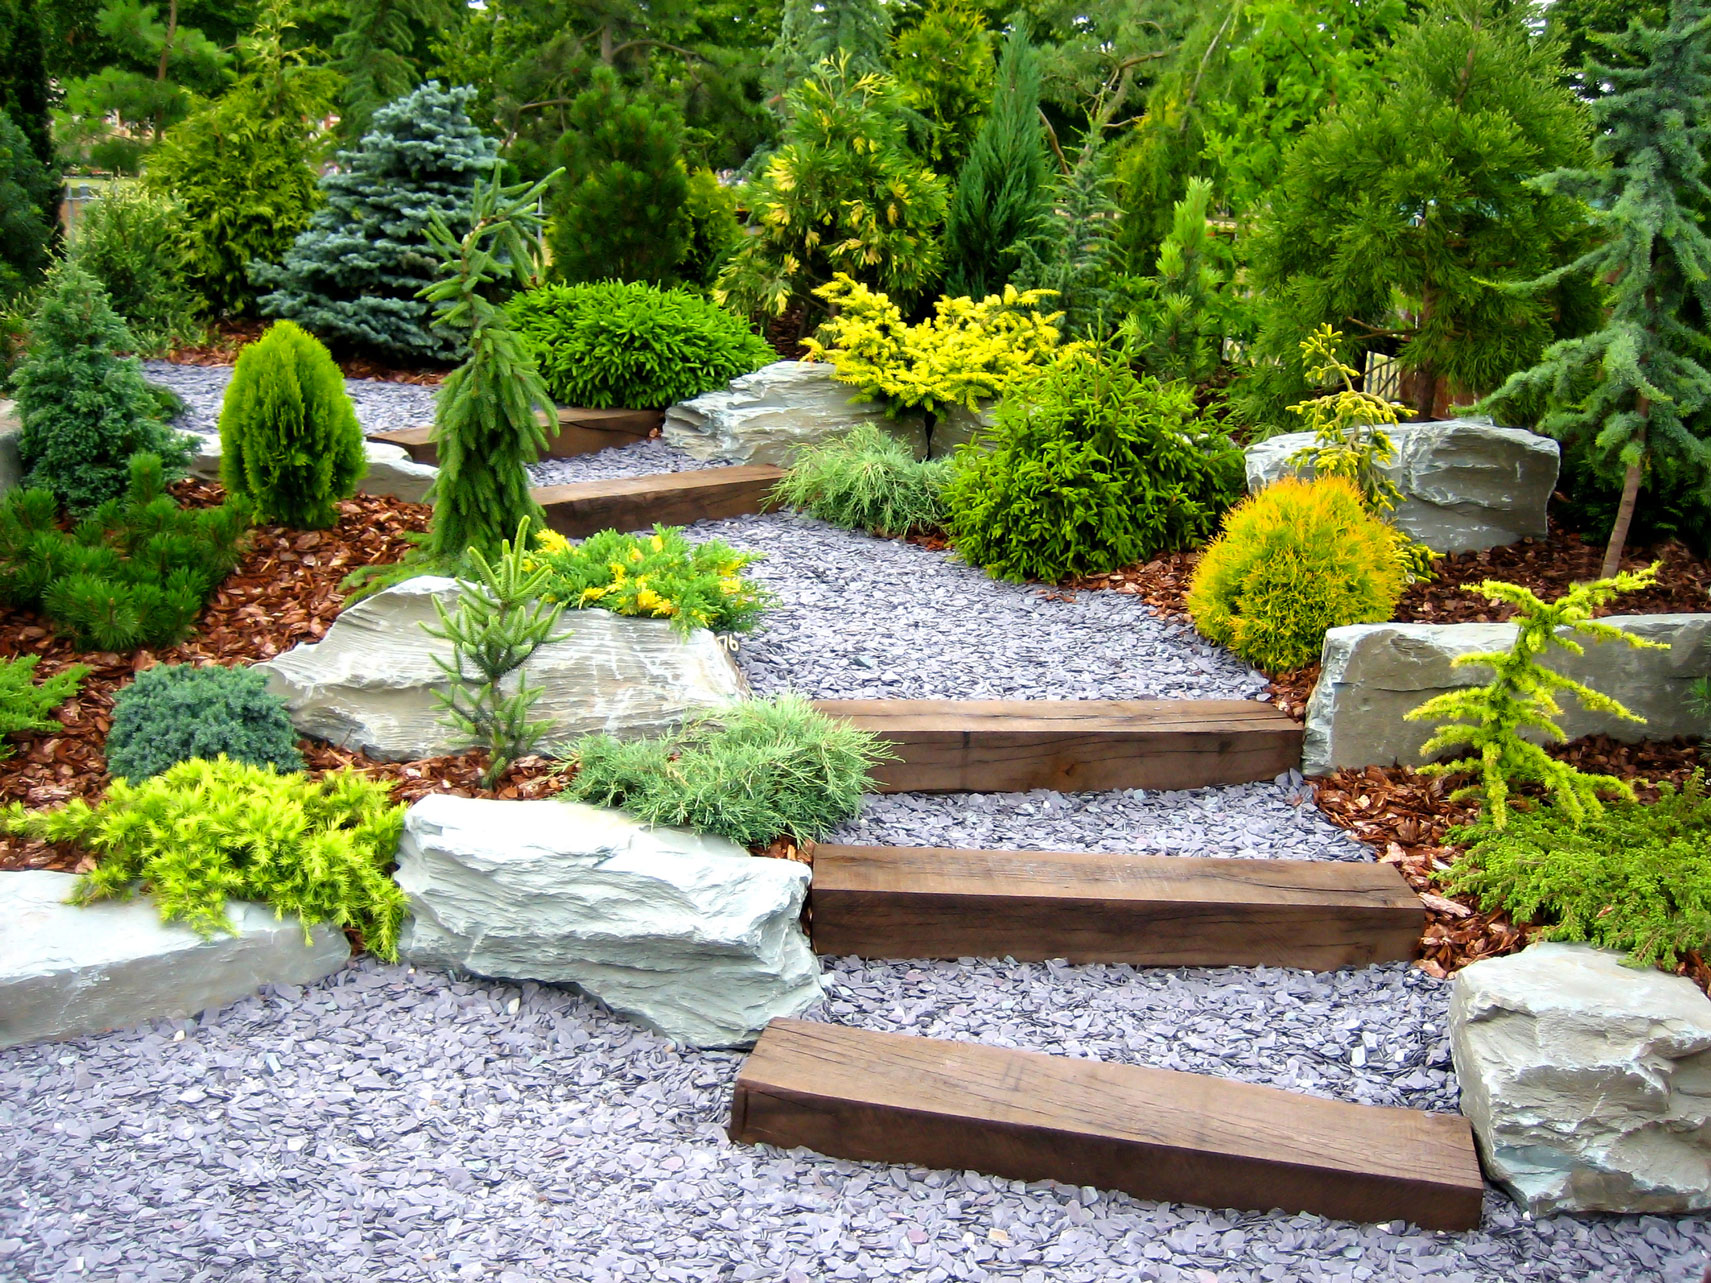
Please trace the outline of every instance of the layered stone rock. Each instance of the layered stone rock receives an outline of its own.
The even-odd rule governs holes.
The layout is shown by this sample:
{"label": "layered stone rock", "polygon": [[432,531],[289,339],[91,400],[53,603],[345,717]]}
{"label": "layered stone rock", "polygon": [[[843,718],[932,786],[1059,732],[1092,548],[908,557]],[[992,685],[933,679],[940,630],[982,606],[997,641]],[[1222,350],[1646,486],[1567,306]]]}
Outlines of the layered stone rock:
{"label": "layered stone rock", "polygon": [[[462,746],[445,725],[435,691],[446,689],[446,679],[433,657],[451,658],[450,643],[429,636],[422,625],[437,625],[435,598],[454,610],[459,592],[455,579],[423,575],[385,590],[344,611],[321,641],[302,645],[255,667],[267,676],[269,690],[283,698],[298,731],[383,760],[412,760],[456,751]],[[571,635],[537,650],[520,672],[542,693],[531,714],[549,724],[545,748],[561,747],[590,732],[637,738],[675,728],[689,715],[746,694],[746,686],[730,655],[711,632],[699,628],[684,638],[665,620],[622,617],[600,609],[562,614],[557,630]],[[504,686],[514,690],[516,674]]]}
{"label": "layered stone rock", "polygon": [[821,996],[818,964],[799,921],[810,872],[800,863],[754,856],[724,840],[666,827],[650,827],[618,811],[553,801],[507,802],[433,795],[412,806],[406,820],[397,876],[414,914],[401,943],[401,955],[419,966],[452,968],[490,977],[574,984],[614,1009],[677,1041],[702,1047],[752,1044],[769,1019],[799,1013]]}
{"label": "layered stone rock", "polygon": [[[437,475],[437,468],[414,461],[403,447],[384,442],[364,441],[367,467],[357,487],[361,492],[413,502],[423,502]],[[191,475],[215,482],[220,479],[222,444],[218,434],[201,434],[193,436],[197,447],[190,464]]]}
{"label": "layered stone rock", "polygon": [[[1458,419],[1386,427],[1398,455],[1384,470],[1401,491],[1402,501],[1391,518],[1400,529],[1439,553],[1480,550],[1547,535],[1546,508],[1557,479],[1560,452],[1557,442],[1531,432],[1472,420]],[[1313,444],[1311,433],[1289,433],[1250,445],[1245,452],[1248,489],[1253,493],[1285,475],[1305,471],[1288,462],[1293,454]]]}
{"label": "layered stone rock", "polygon": [[[1405,721],[1405,714],[1439,692],[1489,682],[1490,670],[1482,666],[1453,667],[1456,656],[1511,648],[1516,630],[1512,624],[1394,624],[1352,625],[1330,630],[1323,646],[1321,675],[1308,704],[1303,770],[1309,775],[1370,765],[1421,764],[1420,748],[1434,729],[1428,723]],[[1642,725],[1584,709],[1571,695],[1562,700],[1564,714],[1558,721],[1570,738],[1602,733],[1627,742],[1704,734],[1705,725],[1688,694],[1694,682],[1711,670],[1711,614],[1611,615],[1604,620],[1646,640],[1668,644],[1668,650],[1645,649],[1577,637],[1585,655],[1555,650],[1545,657],[1546,665],[1622,702],[1646,720]]]}
{"label": "layered stone rock", "polygon": [[996,420],[996,401],[982,400],[976,410],[960,405],[953,405],[942,411],[931,427],[929,445],[929,457],[936,459],[953,455],[960,446],[974,440],[977,434],[990,431]]}
{"label": "layered stone rock", "polygon": [[829,364],[782,360],[734,380],[726,390],[710,392],[671,407],[665,417],[663,439],[701,460],[788,466],[800,445],[816,444],[840,436],[865,423],[873,423],[905,442],[919,459],[928,456],[925,416],[915,414],[889,419],[879,403],[861,398],[852,387],[837,381]]}
{"label": "layered stone rock", "polygon": [[22,481],[23,471],[18,444],[21,423],[14,401],[0,398],[0,498]]}
{"label": "layered stone rock", "polygon": [[1711,1208],[1711,1002],[1689,979],[1623,965],[1622,955],[1577,944],[1541,943],[1514,955],[1476,962],[1456,974],[1451,1005],[1450,1036],[1464,1112],[1471,1121],[1489,1174],[1537,1217],[1563,1211],[1673,1213]]}
{"label": "layered stone rock", "polygon": [[83,908],[64,903],[78,880],[71,874],[31,871],[0,873],[0,1047],[43,1040],[71,1038],[136,1025],[157,1018],[188,1016],[238,1000],[267,984],[308,984],[338,970],[349,959],[349,943],[338,928],[320,924],[307,933],[295,916],[281,920],[265,905],[232,901],[225,908],[236,933],[203,939],[183,924],[162,925],[155,903],[146,895],[127,902],[103,901]]}

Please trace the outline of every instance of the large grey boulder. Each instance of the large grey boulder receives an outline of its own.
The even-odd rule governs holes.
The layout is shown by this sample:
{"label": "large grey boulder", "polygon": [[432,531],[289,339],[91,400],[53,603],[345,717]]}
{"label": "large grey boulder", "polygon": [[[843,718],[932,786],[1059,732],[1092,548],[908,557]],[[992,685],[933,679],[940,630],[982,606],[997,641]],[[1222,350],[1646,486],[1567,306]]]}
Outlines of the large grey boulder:
{"label": "large grey boulder", "polygon": [[996,421],[996,401],[984,398],[973,410],[959,404],[949,406],[941,412],[931,427],[928,456],[935,459],[952,456],[960,446],[974,440],[978,433],[990,432]]}
{"label": "large grey boulder", "polygon": [[0,498],[22,481],[23,472],[18,445],[18,436],[21,430],[21,423],[13,401],[0,398]]}
{"label": "large grey boulder", "polygon": [[[1403,498],[1392,518],[1398,527],[1435,551],[1449,553],[1483,549],[1547,535],[1546,508],[1558,478],[1559,446],[1555,441],[1531,432],[1472,420],[1458,419],[1387,427],[1398,457],[1384,470],[1399,487]],[[1311,433],[1290,433],[1248,446],[1245,452],[1248,489],[1253,492],[1296,470],[1288,461],[1291,455],[1314,442]]]}
{"label": "large grey boulder", "polygon": [[[423,502],[437,475],[437,468],[413,461],[403,447],[384,442],[364,441],[367,469],[357,486],[360,491],[373,495],[390,497],[409,502]],[[221,439],[218,434],[197,434],[195,438],[196,449],[190,464],[191,475],[209,481],[219,481],[222,452]]]}
{"label": "large grey boulder", "polygon": [[432,795],[413,805],[406,818],[397,874],[414,914],[401,942],[401,956],[420,966],[454,968],[490,977],[572,984],[672,1039],[699,1046],[748,1046],[771,1018],[798,1014],[822,995],[817,963],[799,921],[810,872],[799,863],[751,855],[728,841],[672,828],[648,826],[618,811],[554,801],[506,802]]}
{"label": "large grey boulder", "polygon": [[[451,658],[450,644],[427,635],[422,624],[437,624],[435,597],[454,609],[459,591],[454,579],[424,575],[391,587],[345,610],[320,642],[302,644],[256,668],[266,675],[269,690],[285,699],[293,724],[302,733],[384,760],[411,760],[458,751],[460,746],[444,724],[433,692],[445,689],[445,679],[433,657]],[[681,637],[667,620],[623,617],[598,609],[563,613],[557,629],[571,636],[538,649],[521,671],[543,693],[532,714],[550,724],[546,747],[560,747],[590,732],[635,738],[675,728],[690,714],[743,695],[747,688],[728,651],[704,628]]]}
{"label": "large grey boulder", "polygon": [[727,390],[710,392],[670,407],[662,431],[666,442],[702,460],[787,466],[799,446],[827,441],[865,423],[874,423],[909,445],[917,458],[926,458],[928,445],[924,415],[913,414],[890,420],[879,403],[860,398],[854,389],[837,381],[829,364],[782,360],[734,380]]}
{"label": "large grey boulder", "polygon": [[[1394,624],[1351,625],[1328,631],[1323,648],[1321,675],[1308,703],[1303,771],[1320,775],[1339,768],[1421,763],[1420,747],[1434,730],[1429,723],[1405,721],[1404,715],[1433,695],[1455,688],[1485,684],[1492,676],[1485,666],[1452,667],[1455,656],[1510,648],[1516,631],[1512,624]],[[1628,742],[1704,734],[1705,727],[1688,696],[1691,685],[1711,670],[1711,614],[1610,615],[1605,621],[1647,640],[1669,644],[1669,650],[1638,649],[1619,642],[1603,643],[1580,637],[1584,656],[1553,649],[1546,665],[1615,698],[1646,719],[1643,725],[1584,710],[1572,696],[1564,697],[1560,722],[1570,739],[1600,732]]]}
{"label": "large grey boulder", "polygon": [[225,907],[237,934],[204,939],[182,924],[162,925],[155,903],[148,896],[76,907],[65,903],[78,879],[71,874],[31,871],[0,873],[0,1047],[43,1040],[71,1038],[136,1025],[152,1019],[190,1015],[237,1000],[268,984],[308,984],[341,968],[349,958],[349,942],[337,928],[319,924],[308,933],[295,917],[280,920],[266,905],[232,901]]}
{"label": "large grey boulder", "polygon": [[1711,1209],[1711,1002],[1689,979],[1623,965],[1621,954],[1576,944],[1540,943],[1512,956],[1479,961],[1458,972],[1453,987],[1449,1030],[1464,1112],[1471,1121],[1489,1173],[1535,1216],[1563,1211],[1669,1213]]}

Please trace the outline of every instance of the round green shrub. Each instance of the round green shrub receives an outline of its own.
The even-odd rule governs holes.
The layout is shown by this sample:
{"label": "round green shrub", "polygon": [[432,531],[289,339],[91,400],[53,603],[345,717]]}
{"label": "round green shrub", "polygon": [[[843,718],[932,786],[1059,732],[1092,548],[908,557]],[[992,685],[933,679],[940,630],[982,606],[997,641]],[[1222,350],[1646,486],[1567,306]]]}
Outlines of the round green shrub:
{"label": "round green shrub", "polygon": [[1189,386],[1136,376],[1129,367],[1080,350],[1005,391],[990,438],[961,448],[945,496],[950,534],[961,558],[1007,580],[1056,582],[1075,575],[1104,573],[1171,551],[1193,548],[1209,537],[1220,514],[1235,500],[1243,483],[1243,456],[1230,440],[1200,417]]}
{"label": "round green shrub", "polygon": [[576,285],[553,284],[519,294],[507,304],[510,317],[557,403],[594,408],[660,409],[724,385],[777,359],[775,352],[740,319],[691,292],[632,283],[602,282]]}
{"label": "round green shrub", "polygon": [[1319,659],[1326,631],[1338,626],[1389,621],[1405,584],[1405,571],[1396,557],[1394,530],[1369,511],[1356,485],[1344,478],[1327,477],[1308,482],[1286,477],[1231,509],[1221,535],[1207,549],[1196,568],[1186,600],[1190,615],[1202,634],[1267,672],[1280,673],[1301,668]]}
{"label": "round green shrub", "polygon": [[[179,213],[171,199],[139,186],[113,189],[88,205],[68,255],[103,285],[116,312],[124,319],[140,354],[158,353],[176,344],[198,342],[204,330],[197,318],[199,300],[189,287],[180,236]],[[172,417],[183,410],[182,404],[162,417]]]}
{"label": "round green shrub", "polygon": [[228,491],[251,502],[258,520],[299,528],[320,528],[334,524],[336,501],[353,494],[366,465],[363,437],[341,373],[323,344],[291,321],[280,321],[241,353],[223,401],[219,424],[222,446],[221,479]]}
{"label": "round green shrub", "polygon": [[116,778],[137,782],[158,775],[178,763],[194,759],[214,760],[222,754],[237,762],[287,773],[305,769],[284,701],[267,691],[264,676],[254,669],[163,664],[146,670],[117,694],[106,749],[109,773]]}

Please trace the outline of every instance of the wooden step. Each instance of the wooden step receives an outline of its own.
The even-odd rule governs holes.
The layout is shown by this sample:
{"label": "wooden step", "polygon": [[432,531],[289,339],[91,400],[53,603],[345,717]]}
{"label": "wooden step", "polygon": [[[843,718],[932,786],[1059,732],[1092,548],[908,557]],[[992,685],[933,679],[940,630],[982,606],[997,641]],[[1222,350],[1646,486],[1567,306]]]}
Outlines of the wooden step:
{"label": "wooden step", "polygon": [[[663,423],[664,411],[558,407],[555,428],[550,430],[545,458],[565,458],[592,453],[603,449],[623,446],[647,438]],[[367,439],[398,445],[404,448],[416,462],[437,466],[438,457],[431,426],[423,425],[394,431],[369,433]]]}
{"label": "wooden step", "polygon": [[1299,764],[1303,729],[1271,704],[1241,700],[1128,700],[1124,701],[992,700],[898,700],[820,700],[816,706],[826,714],[846,719],[894,746],[900,760],[884,763],[873,773],[881,791],[976,791],[1178,789],[1270,779]]}
{"label": "wooden step", "polygon": [[649,529],[655,524],[686,525],[702,519],[727,517],[759,512],[783,470],[768,465],[742,465],[535,488],[534,495],[546,511],[549,527],[570,538],[581,538],[605,529],[631,531]]}
{"label": "wooden step", "polygon": [[1484,1189],[1469,1123],[1462,1116],[1351,1104],[1209,1076],[782,1019],[770,1022],[737,1078],[729,1132],[734,1141],[809,1148],[839,1158],[899,1163],[1125,1191],[1139,1198],[1235,1209],[1301,1211],[1356,1221],[1406,1220],[1428,1229],[1464,1231],[1478,1226]]}
{"label": "wooden step", "polygon": [[1278,966],[1329,969],[1414,958],[1425,922],[1425,908],[1394,866],[1366,862],[1203,858],[1125,854],[818,845],[813,849],[812,938],[816,952],[878,958],[1002,957],[1167,966]]}

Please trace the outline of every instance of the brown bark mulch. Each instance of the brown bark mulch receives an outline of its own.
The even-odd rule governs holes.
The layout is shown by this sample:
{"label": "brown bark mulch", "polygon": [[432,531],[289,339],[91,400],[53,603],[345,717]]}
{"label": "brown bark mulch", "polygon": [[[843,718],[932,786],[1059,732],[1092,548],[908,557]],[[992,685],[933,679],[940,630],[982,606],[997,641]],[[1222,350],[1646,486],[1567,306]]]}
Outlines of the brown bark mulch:
{"label": "brown bark mulch", "polygon": [[[222,321],[209,328],[205,342],[200,345],[174,348],[162,358],[170,363],[196,366],[224,366],[233,364],[244,347],[260,338],[270,322],[241,319]],[[345,377],[432,386],[441,383],[451,367],[428,367],[400,368],[366,357],[335,357]]]}

